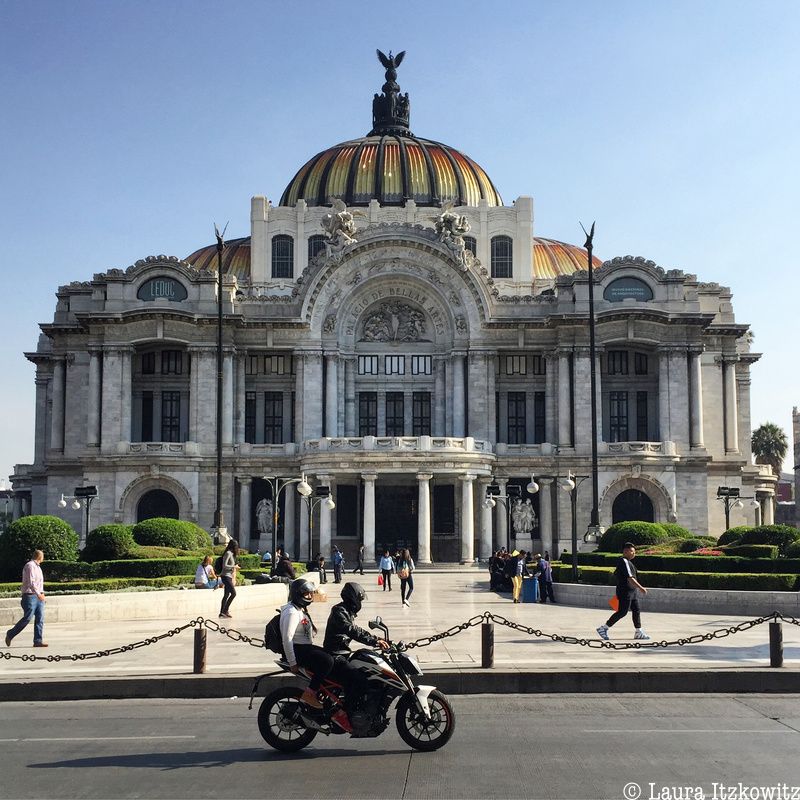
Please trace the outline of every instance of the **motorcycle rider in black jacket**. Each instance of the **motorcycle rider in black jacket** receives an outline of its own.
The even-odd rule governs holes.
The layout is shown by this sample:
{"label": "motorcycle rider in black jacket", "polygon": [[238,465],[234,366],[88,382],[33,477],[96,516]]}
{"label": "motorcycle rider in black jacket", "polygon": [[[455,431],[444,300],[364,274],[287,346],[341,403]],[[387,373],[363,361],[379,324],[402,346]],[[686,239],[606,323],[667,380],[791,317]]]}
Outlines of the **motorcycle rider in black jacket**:
{"label": "motorcycle rider in black jacket", "polygon": [[335,662],[331,677],[341,682],[345,689],[346,705],[350,713],[355,707],[355,702],[366,690],[366,682],[362,673],[350,665],[346,658],[350,650],[350,642],[354,640],[372,647],[379,647],[384,650],[389,650],[390,643],[373,635],[366,630],[356,625],[354,620],[366,598],[366,593],[359,583],[347,582],[341,592],[342,601],[332,608],[327,622],[323,648],[335,657]]}

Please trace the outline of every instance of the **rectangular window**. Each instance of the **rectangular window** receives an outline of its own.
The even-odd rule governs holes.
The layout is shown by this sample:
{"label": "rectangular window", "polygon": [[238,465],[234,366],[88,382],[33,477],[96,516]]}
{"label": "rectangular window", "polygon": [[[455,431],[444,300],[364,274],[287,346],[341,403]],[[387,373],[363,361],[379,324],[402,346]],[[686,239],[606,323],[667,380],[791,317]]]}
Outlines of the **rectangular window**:
{"label": "rectangular window", "polygon": [[354,485],[344,484],[338,484],[336,488],[336,495],[335,499],[336,507],[336,537],[355,537],[359,535],[359,510],[358,487]]}
{"label": "rectangular window", "polygon": [[384,371],[384,375],[405,375],[405,356],[385,356]]}
{"label": "rectangular window", "polygon": [[433,532],[437,534],[451,534],[455,532],[455,487],[452,485],[433,485]]}
{"label": "rectangular window", "polygon": [[377,436],[377,392],[359,392],[359,436],[366,436],[368,435]]}
{"label": "rectangular window", "polygon": [[412,399],[412,435],[416,436],[431,435],[431,392],[413,392]]}
{"label": "rectangular window", "polygon": [[264,440],[266,444],[279,444],[283,442],[283,392],[265,392],[264,431]]}
{"label": "rectangular window", "polygon": [[546,375],[546,360],[543,356],[539,354],[532,355],[533,365],[533,375]]}
{"label": "rectangular window", "polygon": [[265,374],[282,375],[286,374],[286,359],[284,355],[270,355],[265,357]]}
{"label": "rectangular window", "polygon": [[628,351],[608,351],[608,375],[628,375]]}
{"label": "rectangular window", "polygon": [[358,356],[358,375],[378,375],[378,356]]}
{"label": "rectangular window", "polygon": [[507,442],[510,444],[524,444],[526,440],[526,401],[525,392],[508,392],[507,401],[508,437]]}
{"label": "rectangular window", "polygon": [[245,392],[245,441],[252,444],[256,443],[256,393],[251,391]]}
{"label": "rectangular window", "polygon": [[402,392],[387,392],[385,401],[386,411],[386,422],[385,427],[387,436],[404,436],[404,397]]}
{"label": "rectangular window", "polygon": [[176,350],[163,350],[161,353],[161,370],[162,374],[182,374],[182,351]]}
{"label": "rectangular window", "polygon": [[527,357],[524,355],[511,355],[505,357],[505,373],[508,375],[513,375],[517,374],[522,375],[527,375]]}
{"label": "rectangular window", "polygon": [[411,369],[412,375],[432,375],[432,357],[428,355],[424,355],[422,356],[411,356]]}
{"label": "rectangular window", "polygon": [[142,394],[142,412],[141,417],[142,421],[141,430],[141,441],[147,442],[153,440],[153,391],[144,391]]}
{"label": "rectangular window", "polygon": [[609,397],[610,417],[609,442],[619,442],[628,440],[628,397],[627,392],[610,392]]}
{"label": "rectangular window", "polygon": [[637,441],[646,441],[649,439],[648,424],[648,393],[645,391],[637,391],[636,395],[637,433]]}
{"label": "rectangular window", "polygon": [[464,236],[464,242],[465,248],[471,252],[475,257],[477,254],[477,241],[475,237],[469,236]]}
{"label": "rectangular window", "polygon": [[534,443],[539,444],[544,443],[546,434],[545,431],[545,392],[534,392]]}
{"label": "rectangular window", "polygon": [[259,355],[247,355],[245,369],[247,375],[255,375],[261,373],[261,362],[263,357]]}
{"label": "rectangular window", "polygon": [[634,362],[635,360],[635,375],[648,375],[648,356],[644,353],[635,353]]}
{"label": "rectangular window", "polygon": [[141,355],[141,370],[142,374],[155,374],[156,368],[155,352],[146,352]]}
{"label": "rectangular window", "polygon": [[176,391],[167,391],[162,393],[161,426],[161,441],[168,442],[180,442],[180,392]]}

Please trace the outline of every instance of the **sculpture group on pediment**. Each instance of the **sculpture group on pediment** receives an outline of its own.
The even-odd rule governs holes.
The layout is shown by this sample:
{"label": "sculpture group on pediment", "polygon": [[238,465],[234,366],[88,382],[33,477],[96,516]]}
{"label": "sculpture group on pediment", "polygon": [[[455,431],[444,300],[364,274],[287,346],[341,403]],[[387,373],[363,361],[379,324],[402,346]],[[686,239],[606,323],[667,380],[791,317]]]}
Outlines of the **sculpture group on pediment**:
{"label": "sculpture group on pediment", "polygon": [[423,313],[406,304],[391,302],[381,303],[379,310],[365,319],[362,341],[369,342],[415,342],[422,341],[426,331],[426,323]]}
{"label": "sculpture group on pediment", "polygon": [[464,236],[472,228],[465,215],[459,215],[453,212],[450,208],[446,208],[435,221],[435,229],[439,239],[451,252],[453,257],[463,270],[468,270],[474,260],[472,252],[466,248]]}
{"label": "sculpture group on pediment", "polygon": [[341,199],[335,199],[332,204],[332,213],[326,214],[321,221],[322,227],[326,234],[325,243],[329,254],[340,258],[343,251],[348,245],[354,244],[357,240],[356,236],[357,230],[354,219],[354,214],[348,210],[346,205]]}

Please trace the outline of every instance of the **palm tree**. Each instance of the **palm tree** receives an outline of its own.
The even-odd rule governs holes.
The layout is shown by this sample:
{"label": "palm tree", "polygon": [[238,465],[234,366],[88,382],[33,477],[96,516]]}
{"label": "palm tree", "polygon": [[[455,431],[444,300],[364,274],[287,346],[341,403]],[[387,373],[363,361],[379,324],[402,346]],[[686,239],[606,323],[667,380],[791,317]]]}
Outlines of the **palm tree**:
{"label": "palm tree", "polygon": [[774,474],[779,477],[784,459],[787,453],[788,443],[786,434],[780,427],[773,423],[768,422],[763,424],[752,433],[751,442],[752,450],[755,456],[756,463],[766,464],[770,465]]}

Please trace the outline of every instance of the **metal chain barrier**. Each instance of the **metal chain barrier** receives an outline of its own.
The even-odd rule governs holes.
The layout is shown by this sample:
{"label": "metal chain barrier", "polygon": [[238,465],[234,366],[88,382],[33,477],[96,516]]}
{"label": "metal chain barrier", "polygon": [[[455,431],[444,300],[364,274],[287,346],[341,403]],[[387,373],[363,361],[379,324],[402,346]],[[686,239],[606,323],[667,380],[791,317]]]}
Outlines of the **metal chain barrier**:
{"label": "metal chain barrier", "polygon": [[[724,638],[766,623],[782,621],[800,627],[800,620],[775,612],[767,616],[754,618],[734,626],[720,628],[712,632],[685,637],[674,640],[619,642],[582,638],[549,633],[514,622],[500,615],[486,611],[460,624],[455,625],[442,632],[421,638],[415,641],[404,643],[404,649],[429,646],[439,641],[456,635],[484,623],[493,622],[532,636],[566,644],[585,646],[590,648],[618,650],[656,648],[694,644]],[[106,657],[134,651],[180,634],[190,628],[200,629],[204,628],[222,635],[236,642],[241,642],[257,648],[264,648],[263,639],[248,636],[235,629],[227,628],[213,620],[198,616],[189,622],[159,635],[146,638],[137,642],[93,652],[64,655],[54,655],[15,654],[6,650],[0,653],[0,658],[8,660],[59,662],[66,661],[76,662]]]}

